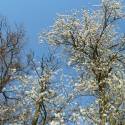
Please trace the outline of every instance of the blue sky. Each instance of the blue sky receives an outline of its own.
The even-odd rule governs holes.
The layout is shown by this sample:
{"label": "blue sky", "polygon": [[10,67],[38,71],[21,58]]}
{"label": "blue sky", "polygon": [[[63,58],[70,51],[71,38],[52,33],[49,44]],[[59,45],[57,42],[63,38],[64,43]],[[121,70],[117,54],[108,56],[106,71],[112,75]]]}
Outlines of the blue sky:
{"label": "blue sky", "polygon": [[[56,16],[57,13],[67,13],[74,9],[82,9],[83,7],[88,8],[90,9],[91,5],[89,4],[96,4],[98,0],[0,0],[0,15],[6,16],[11,23],[23,24],[25,28],[26,32],[26,36],[28,39],[25,45],[32,49],[36,52],[36,55],[39,55],[41,52],[41,50],[38,39],[38,34],[44,29],[52,25]],[[44,51],[46,51],[45,49]]]}
{"label": "blue sky", "polygon": [[[79,9],[79,10],[83,8],[91,9],[93,4],[98,4],[100,0],[0,0],[0,15],[6,16],[11,23],[23,24],[25,28],[26,32],[26,36],[28,39],[26,42],[25,47],[26,45],[29,49],[33,49],[36,53],[37,56],[39,56],[41,52],[41,48],[39,44],[38,38],[38,34],[44,29],[52,25],[56,17],[57,13],[68,13],[72,10],[75,9]],[[123,27],[125,23],[123,24],[122,22],[122,30],[125,31]],[[43,51],[46,51],[44,48]],[[125,1],[123,0],[122,0],[123,2]]]}

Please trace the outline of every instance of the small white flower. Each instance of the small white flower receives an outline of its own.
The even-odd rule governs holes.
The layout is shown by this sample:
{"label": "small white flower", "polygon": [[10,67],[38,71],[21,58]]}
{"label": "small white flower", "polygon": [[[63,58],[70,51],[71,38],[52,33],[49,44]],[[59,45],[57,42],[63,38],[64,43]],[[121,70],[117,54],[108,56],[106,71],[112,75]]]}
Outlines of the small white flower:
{"label": "small white flower", "polygon": [[53,121],[49,124],[52,125],[60,125],[58,121]]}
{"label": "small white flower", "polygon": [[108,114],[104,114],[102,115],[106,117],[107,115]]}

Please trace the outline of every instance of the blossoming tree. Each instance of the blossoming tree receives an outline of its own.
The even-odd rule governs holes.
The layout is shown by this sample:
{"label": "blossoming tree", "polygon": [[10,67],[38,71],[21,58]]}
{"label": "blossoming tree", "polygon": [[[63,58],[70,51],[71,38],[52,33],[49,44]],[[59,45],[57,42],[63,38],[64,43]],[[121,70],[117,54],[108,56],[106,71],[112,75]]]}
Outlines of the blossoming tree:
{"label": "blossoming tree", "polygon": [[3,93],[5,97],[6,100],[7,98],[7,97],[3,89],[9,83],[14,80],[15,75],[19,74],[20,70],[21,72],[22,65],[20,61],[20,55],[24,38],[24,30],[22,28],[16,27],[14,30],[10,28],[10,27],[8,23],[6,18],[4,17],[0,17],[0,93],[4,92]]}
{"label": "blossoming tree", "polygon": [[78,72],[80,74],[77,80],[74,85],[75,86],[74,91],[80,96],[94,96],[94,102],[86,108],[79,106],[77,109],[78,113],[78,117],[83,116],[81,117],[85,119],[84,124],[86,120],[87,122],[91,124],[106,125],[106,123],[112,125],[116,125],[125,124],[125,113],[124,109],[125,101],[124,103],[125,97],[124,93],[125,89],[125,57],[124,53],[125,47],[125,38],[124,34],[121,34],[121,31],[118,31],[116,23],[123,19],[124,19],[124,15],[122,11],[122,6],[120,2],[116,0],[103,0],[100,5],[100,9],[95,11],[91,12],[87,10],[83,10],[82,13],[76,12],[71,15],[60,15],[56,20],[51,30],[41,33],[40,37],[42,41],[46,41],[50,44],[64,48],[68,55],[69,61],[69,65],[74,67]]}

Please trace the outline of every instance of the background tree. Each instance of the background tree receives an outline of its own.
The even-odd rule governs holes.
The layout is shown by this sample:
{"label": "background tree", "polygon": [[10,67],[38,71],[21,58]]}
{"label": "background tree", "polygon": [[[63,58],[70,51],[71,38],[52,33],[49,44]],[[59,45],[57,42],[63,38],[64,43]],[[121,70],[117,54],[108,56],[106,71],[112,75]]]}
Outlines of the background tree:
{"label": "background tree", "polygon": [[39,122],[41,118],[41,123],[39,124],[44,125],[48,122],[47,121],[48,113],[46,107],[46,100],[51,101],[51,98],[54,98],[56,96],[54,91],[52,91],[50,87],[51,85],[51,78],[53,74],[51,73],[55,72],[56,69],[57,71],[58,66],[57,61],[56,63],[54,58],[55,58],[53,54],[49,54],[51,55],[47,58],[46,57],[41,59],[39,70],[38,69],[37,65],[33,59],[31,54],[30,56],[29,54],[28,58],[31,65],[35,72],[38,77],[38,86],[39,84],[38,88],[35,89],[39,90],[37,92],[36,99],[33,100],[36,100],[35,105],[35,110],[34,115],[32,119],[32,125],[37,125]]}
{"label": "background tree", "polygon": [[[72,79],[70,77],[63,73],[61,65],[61,63],[57,58],[55,55],[56,55],[56,52],[50,51],[49,52],[51,53],[47,54],[47,57],[41,57],[43,58],[39,61],[35,60],[32,55],[33,54],[28,55],[29,64],[31,67],[33,72],[31,72],[30,76],[26,76],[28,77],[26,79],[29,77],[29,82],[25,86],[27,87],[21,87],[24,89],[25,93],[24,99],[26,100],[24,104],[24,108],[22,109],[24,110],[26,106],[25,105],[30,104],[29,107],[30,111],[31,111],[28,115],[30,119],[30,120],[24,123],[28,124],[36,125],[38,124],[43,125],[47,124],[48,125],[54,125],[58,124],[65,125],[65,121],[67,124],[69,121],[68,117],[72,113],[66,114],[69,110],[71,112],[69,108],[68,110],[69,106],[75,105],[73,103],[69,104],[69,103],[74,97],[74,92],[72,92],[71,85],[71,83],[70,85]],[[25,122],[25,117],[24,120]]]}
{"label": "background tree", "polygon": [[[20,26],[15,25],[14,27],[9,25],[9,24],[6,18],[2,16],[0,18],[0,113],[0,123],[1,125],[11,123],[15,123],[17,119],[17,121],[22,119],[20,115],[19,117],[18,110],[19,111],[22,106],[23,102],[19,103],[19,100],[21,95],[21,91],[24,91],[18,86],[20,86],[18,80],[24,76],[24,72],[22,76],[22,72],[24,68],[22,61],[21,62],[22,53],[21,53],[23,48],[22,48],[24,41],[24,29]],[[26,112],[21,109],[22,111],[21,113],[26,116]],[[18,113],[13,114],[15,113],[12,112],[16,112],[17,110]],[[24,96],[22,93],[22,97]],[[25,106],[27,106],[26,104]],[[28,112],[28,109],[27,110]]]}
{"label": "background tree", "polygon": [[83,110],[78,111],[88,120],[90,124],[95,124],[104,125],[107,123],[112,125],[116,125],[125,124],[124,121],[124,91],[125,91],[124,86],[125,85],[124,80],[124,72],[125,66],[124,68],[125,60],[124,54],[125,46],[125,39],[124,35],[119,33],[116,27],[116,23],[120,20],[124,18],[124,14],[122,12],[122,7],[120,2],[115,0],[103,0],[100,5],[100,9],[93,12],[90,12],[83,9],[82,16],[76,12],[72,15],[60,15],[55,22],[51,31],[43,32],[40,37],[43,40],[45,40],[51,44],[58,46],[64,47],[68,54],[69,60],[69,64],[75,67],[79,72],[79,77],[75,86],[75,91],[80,95],[85,96],[92,96],[96,99],[91,106],[90,104],[88,108],[84,109],[80,107]]}
{"label": "background tree", "polygon": [[[47,57],[43,57],[39,63],[39,65],[37,61],[35,62],[31,55],[28,56],[29,60],[31,66],[35,72],[38,80],[35,84],[33,82],[33,84],[30,91],[28,92],[30,97],[32,101],[33,99],[34,104],[33,106],[35,110],[31,120],[33,122],[30,124],[34,125],[41,124],[41,125],[52,124],[50,123],[57,124],[64,124],[64,120],[62,116],[61,117],[62,113],[63,112],[67,105],[65,102],[65,96],[63,96],[62,90],[61,92],[62,87],[59,82],[64,82],[60,80],[60,76],[61,78],[63,74],[60,74],[60,71],[59,71],[61,67],[60,66],[59,60],[55,57],[55,53],[53,50],[53,52],[51,51],[48,55]],[[63,88],[64,90],[66,87],[66,85],[64,89],[64,85]]]}
{"label": "background tree", "polygon": [[6,99],[10,97],[7,97],[6,93],[3,89],[7,86],[6,85],[15,80],[16,75],[19,74],[22,68],[21,59],[21,51],[24,39],[24,30],[20,27],[16,26],[15,29],[10,28],[9,24],[8,23],[6,18],[4,17],[0,17],[0,93],[4,93],[3,94],[5,98]]}

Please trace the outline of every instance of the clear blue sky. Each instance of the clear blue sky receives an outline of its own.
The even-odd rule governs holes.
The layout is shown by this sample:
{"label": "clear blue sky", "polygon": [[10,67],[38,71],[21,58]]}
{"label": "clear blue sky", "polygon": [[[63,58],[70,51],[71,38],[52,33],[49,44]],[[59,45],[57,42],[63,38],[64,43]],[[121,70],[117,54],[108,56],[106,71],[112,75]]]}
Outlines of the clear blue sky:
{"label": "clear blue sky", "polygon": [[23,24],[26,29],[26,35],[28,38],[27,42],[28,48],[30,48],[36,51],[37,55],[41,52],[38,41],[38,34],[44,29],[52,25],[53,22],[56,17],[56,14],[59,13],[67,13],[73,9],[81,9],[84,7],[91,9],[90,8],[90,4],[96,4],[98,0],[0,0],[0,14],[7,17],[10,22],[13,23]]}

